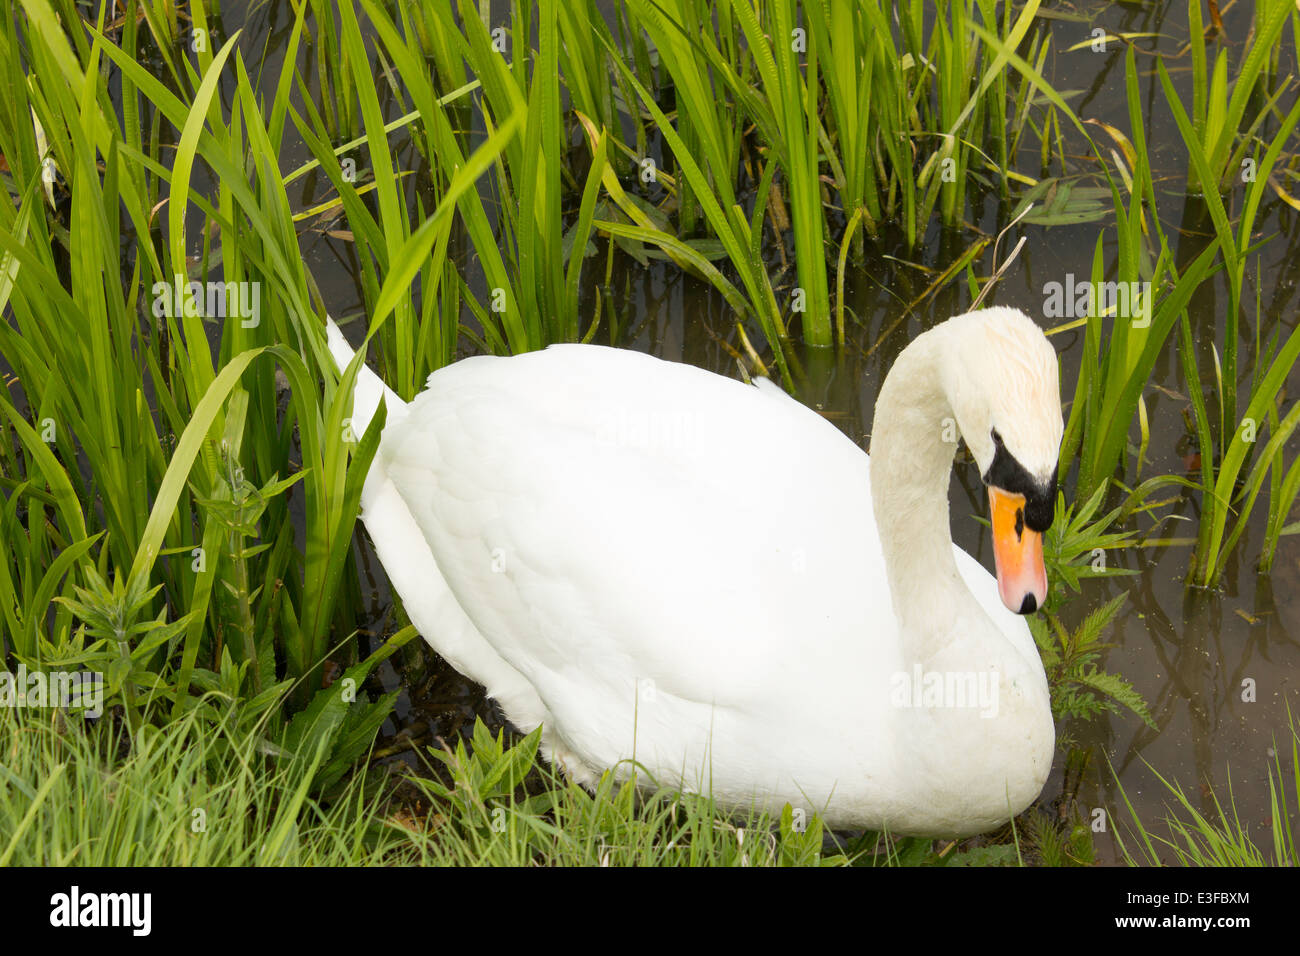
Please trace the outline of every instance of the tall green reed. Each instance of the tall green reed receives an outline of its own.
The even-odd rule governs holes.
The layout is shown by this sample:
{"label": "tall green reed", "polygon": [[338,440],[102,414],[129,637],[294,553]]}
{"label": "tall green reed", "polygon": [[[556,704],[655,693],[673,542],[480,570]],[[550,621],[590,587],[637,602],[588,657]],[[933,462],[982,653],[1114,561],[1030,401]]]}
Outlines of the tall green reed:
{"label": "tall green reed", "polygon": [[[1276,516],[1288,513],[1294,497],[1293,484],[1284,493],[1283,445],[1300,418],[1300,402],[1279,422],[1276,407],[1290,373],[1300,355],[1300,334],[1294,332],[1267,350],[1257,347],[1256,362],[1248,381],[1244,412],[1238,418],[1240,378],[1238,355],[1242,317],[1241,296],[1249,255],[1255,248],[1254,225],[1266,188],[1285,145],[1300,121],[1299,100],[1282,119],[1260,157],[1257,147],[1245,161],[1250,172],[1239,175],[1245,192],[1235,232],[1217,188],[1204,189],[1203,196],[1224,261],[1228,290],[1222,364],[1214,348],[1217,408],[1211,409],[1205,400],[1190,321],[1184,315],[1181,331],[1181,360],[1191,395],[1196,434],[1201,454],[1200,481],[1203,500],[1191,581],[1206,587],[1218,582],[1226,558],[1242,535],[1266,475],[1272,470],[1273,513],[1266,532],[1265,549],[1270,561],[1281,529]],[[1235,137],[1234,120],[1240,121],[1245,106],[1236,104],[1237,92],[1244,98],[1263,61],[1264,52],[1252,48],[1237,84],[1233,104],[1225,116],[1212,108],[1209,123],[1202,129],[1186,114],[1162,61],[1157,64],[1160,81],[1199,183],[1221,183],[1226,173],[1220,165]],[[1279,33],[1287,12],[1263,6],[1269,36]],[[1246,135],[1236,154],[1241,156],[1281,92],[1280,88]],[[1266,423],[1270,426],[1270,440],[1257,452],[1257,438]],[[1291,87],[1291,77],[1281,87]]]}
{"label": "tall green reed", "polygon": [[1229,46],[1219,46],[1211,66],[1201,2],[1189,0],[1188,10],[1193,96],[1190,125],[1204,161],[1204,170],[1196,163],[1187,168],[1188,192],[1229,191],[1239,179],[1254,137],[1290,87],[1290,80],[1275,83],[1275,90],[1267,89],[1271,61],[1279,52],[1279,40],[1289,18],[1294,20],[1297,10],[1289,0],[1263,0],[1254,5],[1254,27],[1235,75],[1229,79]]}
{"label": "tall green reed", "polygon": [[[559,100],[559,5],[549,2],[538,7],[537,52],[533,58],[530,11],[516,3],[508,32],[499,24],[490,28],[467,2],[459,7],[459,23],[450,7],[422,11],[419,18],[404,9],[396,22],[380,5],[368,1],[361,4],[376,35],[375,46],[390,63],[411,108],[415,144],[427,162],[430,177],[446,199],[455,184],[455,198],[434,226],[419,194],[415,210],[392,165],[382,115],[372,89],[360,90],[378,216],[368,210],[356,185],[345,178],[320,116],[295,117],[296,124],[337,192],[355,232],[372,326],[383,322],[391,305],[393,322],[380,339],[381,365],[398,394],[411,398],[428,372],[451,361],[463,332],[493,352],[518,352],[580,338],[582,329],[576,277],[591,229],[588,211],[586,234],[564,237],[566,135]],[[483,189],[470,189],[468,143],[448,107],[474,93],[478,113],[496,147],[475,174],[485,173]],[[420,296],[406,295],[404,287],[377,310],[381,274],[404,244],[416,238],[433,257],[419,262]],[[475,75],[475,82],[440,96],[424,64],[424,39],[432,30],[436,20],[444,75]],[[476,254],[483,287],[472,289],[452,256],[451,240],[458,223]],[[341,14],[346,44],[359,57],[366,51],[352,10]],[[459,319],[461,301],[479,321],[478,331],[467,331]],[[409,225],[413,212],[422,225],[416,231]]]}
{"label": "tall green reed", "polygon": [[[1265,566],[1272,557],[1300,480],[1283,459],[1283,448],[1298,419],[1277,414],[1276,405],[1287,375],[1300,355],[1300,335],[1257,351],[1257,366],[1250,378],[1245,414],[1237,418],[1240,293],[1248,260],[1259,249],[1253,239],[1254,220],[1284,144],[1300,120],[1300,103],[1294,104],[1261,152],[1253,150],[1251,169],[1259,175],[1245,179],[1241,212],[1235,230],[1216,189],[1203,194],[1215,235],[1181,271],[1174,266],[1175,255],[1160,219],[1140,102],[1134,51],[1130,46],[1124,63],[1131,138],[1110,129],[1125,156],[1112,152],[1128,202],[1108,167],[1103,167],[1110,186],[1117,223],[1115,272],[1108,272],[1100,235],[1094,251],[1090,282],[1093,290],[1147,283],[1151,294],[1140,313],[1108,315],[1099,295],[1091,296],[1089,314],[1075,323],[1085,325],[1084,354],[1061,452],[1063,477],[1078,462],[1078,496],[1090,495],[1122,465],[1135,419],[1143,429],[1134,466],[1139,475],[1147,442],[1143,391],[1176,326],[1180,358],[1188,383],[1201,461],[1200,477],[1157,476],[1142,485],[1148,490],[1174,483],[1201,491],[1201,516],[1189,584],[1210,585],[1218,580],[1226,559],[1246,530],[1256,500],[1267,479],[1271,495],[1264,546]],[[1195,292],[1222,268],[1229,290],[1223,363],[1215,356],[1217,408],[1209,407],[1202,386],[1188,306]],[[1176,95],[1163,62],[1157,60],[1157,74],[1200,182],[1217,182],[1206,147]],[[1010,61],[1087,138],[1095,156],[1103,155],[1080,121],[1030,64],[1014,54]],[[1255,455],[1257,438],[1267,427],[1269,438]]]}
{"label": "tall green reed", "polygon": [[[178,714],[191,707],[195,684],[229,658],[249,694],[262,690],[279,674],[292,682],[292,708],[325,707],[320,676],[341,622],[348,630],[359,614],[348,574],[360,488],[378,435],[353,436],[346,421],[353,368],[340,384],[325,350],[315,289],[299,255],[295,217],[278,164],[305,10],[299,11],[273,105],[264,111],[232,40],[185,63],[196,91],[191,102],[176,95],[137,62],[129,23],[119,46],[79,21],[65,29],[46,0],[26,0],[17,33],[0,32],[0,44],[27,50],[27,66],[45,82],[29,84],[16,57],[5,57],[6,83],[22,93],[0,122],[0,146],[23,189],[0,199],[0,302],[12,318],[0,323],[0,348],[15,372],[15,384],[0,396],[5,424],[0,594],[7,651],[34,665],[104,664],[126,701],[133,722],[159,696]],[[513,131],[505,128],[473,155],[422,233],[396,243],[379,298],[404,299],[432,235]],[[67,222],[48,215],[39,197],[43,164],[32,138],[32,109],[40,119],[69,196]],[[101,64],[121,71],[121,110],[109,96]],[[301,496],[302,537],[289,517],[289,496]],[[120,235],[128,225],[136,240],[133,258],[124,258]],[[206,28],[204,6],[193,3],[195,28]],[[233,303],[243,295],[258,305],[241,314]],[[356,710],[363,726],[384,708]],[[213,288],[226,297],[212,310]]]}
{"label": "tall green reed", "polygon": [[[969,0],[940,4],[927,39],[921,3],[899,6],[896,24],[878,4],[800,7],[789,0],[744,0],[720,6],[715,22],[709,10],[693,0],[631,0],[629,11],[655,44],[677,100],[676,125],[655,119],[681,170],[681,229],[688,232],[695,201],[701,202],[705,221],[723,244],[765,332],[781,334],[796,315],[807,343],[828,346],[833,338],[825,254],[835,213],[874,234],[884,218],[900,219],[910,248],[919,242],[937,205],[941,223],[955,227],[965,212],[968,167],[987,141],[1001,163],[995,166],[1005,195],[1008,89],[1003,56],[985,57],[982,43],[971,27],[976,17],[1004,34],[1013,50],[1032,26],[1037,3],[1029,3],[1013,22],[1008,9],[1000,23],[993,3]],[[755,273],[756,245],[742,240],[758,232],[728,211],[737,206],[744,145],[738,115],[754,125],[756,151],[766,158],[753,207],[767,212],[773,162],[782,175],[778,185],[795,236],[796,278],[787,309],[773,309],[769,288]],[[622,70],[653,116],[658,108],[649,86]],[[700,192],[712,188],[721,202],[711,208]],[[828,201],[828,183],[836,189],[839,207]]]}

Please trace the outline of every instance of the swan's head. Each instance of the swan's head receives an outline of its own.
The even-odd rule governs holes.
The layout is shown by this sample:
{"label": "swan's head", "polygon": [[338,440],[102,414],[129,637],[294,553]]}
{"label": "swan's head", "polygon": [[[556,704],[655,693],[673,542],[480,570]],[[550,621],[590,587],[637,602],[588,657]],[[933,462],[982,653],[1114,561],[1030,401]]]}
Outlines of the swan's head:
{"label": "swan's head", "polygon": [[1003,604],[1016,613],[1030,613],[1042,606],[1048,593],[1042,539],[1053,520],[1057,491],[1058,452],[1063,433],[1057,355],[1038,326],[1020,310],[999,307],[975,311],[949,321],[957,325],[956,348],[949,351],[945,377],[947,395],[959,429],[978,466],[989,495],[998,587]]}

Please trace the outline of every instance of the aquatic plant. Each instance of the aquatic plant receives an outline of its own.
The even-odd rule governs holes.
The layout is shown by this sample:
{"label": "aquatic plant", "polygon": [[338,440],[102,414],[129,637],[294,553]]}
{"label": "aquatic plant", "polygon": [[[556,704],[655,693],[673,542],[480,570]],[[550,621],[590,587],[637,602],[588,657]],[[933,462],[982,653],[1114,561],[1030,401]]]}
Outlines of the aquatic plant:
{"label": "aquatic plant", "polygon": [[1161,826],[1140,820],[1121,782],[1115,781],[1129,819],[1114,834],[1125,860],[1132,866],[1159,866],[1171,861],[1181,866],[1300,866],[1300,838],[1295,823],[1300,811],[1300,732],[1292,719],[1281,741],[1275,741],[1270,751],[1274,761],[1266,767],[1269,798],[1267,836],[1262,842],[1249,825],[1243,822],[1230,786],[1226,798],[1212,789],[1199,808],[1180,785],[1151,770],[1172,801]]}

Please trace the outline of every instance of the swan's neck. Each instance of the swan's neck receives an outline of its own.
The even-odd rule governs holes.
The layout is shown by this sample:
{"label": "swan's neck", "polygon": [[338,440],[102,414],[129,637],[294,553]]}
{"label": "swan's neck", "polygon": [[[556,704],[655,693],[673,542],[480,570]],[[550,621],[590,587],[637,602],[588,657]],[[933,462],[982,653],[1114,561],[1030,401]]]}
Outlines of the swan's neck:
{"label": "swan's neck", "polygon": [[892,603],[911,657],[927,660],[946,648],[954,632],[971,633],[971,624],[988,619],[957,572],[950,529],[948,489],[958,433],[954,415],[942,382],[946,338],[929,332],[919,337],[900,354],[886,379],[876,405],[871,442],[871,486],[874,514],[885,560]]}
{"label": "swan's neck", "polygon": [[1038,794],[1051,768],[1054,734],[1047,683],[1027,628],[1018,642],[987,612],[959,574],[951,536],[947,493],[958,434],[953,397],[960,385],[950,387],[950,374],[970,360],[960,330],[948,323],[918,337],[897,359],[884,384],[876,406],[870,456],[872,505],[899,636],[899,662],[905,674],[926,673],[921,684],[928,690],[934,674],[955,682],[973,677],[981,701],[996,681],[990,708],[977,709],[945,696],[916,704],[916,683],[904,683],[903,701],[896,699],[899,673],[889,675],[892,708],[890,731],[900,757],[893,782],[904,807],[935,807],[934,831],[973,826],[946,816],[955,807],[968,807],[982,801],[999,810],[987,818],[990,825],[1015,813]]}

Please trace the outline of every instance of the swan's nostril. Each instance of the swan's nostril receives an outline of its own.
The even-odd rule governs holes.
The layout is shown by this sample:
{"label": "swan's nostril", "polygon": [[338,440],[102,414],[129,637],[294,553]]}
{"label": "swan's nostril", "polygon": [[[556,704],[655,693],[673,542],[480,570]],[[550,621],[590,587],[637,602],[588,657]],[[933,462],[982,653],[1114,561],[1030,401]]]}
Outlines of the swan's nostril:
{"label": "swan's nostril", "polygon": [[1024,615],[1032,613],[1037,609],[1037,600],[1034,594],[1030,593],[1025,596],[1018,613]]}

